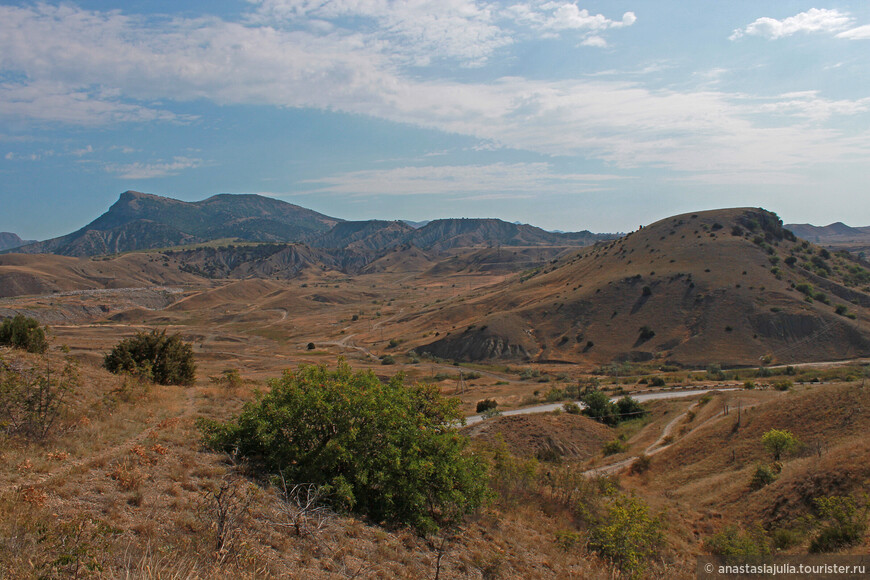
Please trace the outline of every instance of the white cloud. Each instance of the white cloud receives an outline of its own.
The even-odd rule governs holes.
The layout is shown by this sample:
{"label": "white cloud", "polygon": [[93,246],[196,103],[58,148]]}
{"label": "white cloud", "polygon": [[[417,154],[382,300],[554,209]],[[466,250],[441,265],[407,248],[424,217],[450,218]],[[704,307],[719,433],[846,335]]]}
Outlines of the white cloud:
{"label": "white cloud", "polygon": [[[248,104],[310,108],[356,114],[474,137],[488,148],[509,148],[551,155],[599,159],[620,167],[654,166],[692,172],[785,171],[848,157],[868,156],[870,136],[863,134],[848,139],[843,132],[806,125],[837,115],[865,112],[867,101],[786,96],[764,100],[712,90],[652,90],[639,81],[573,79],[553,81],[509,77],[485,82],[456,82],[404,74],[386,44],[411,34],[405,20],[396,25],[392,38],[320,26],[315,32],[290,25],[313,10],[318,20],[349,18],[356,14],[381,14],[393,4],[406,11],[417,5],[438,14],[437,2],[381,0],[334,1],[261,0],[255,6],[262,11],[269,5],[275,13],[257,13],[258,18],[285,18],[281,26],[262,23],[235,23],[209,18],[153,21],[125,16],[118,12],[98,13],[69,6],[0,6],[0,69],[27,80],[0,85],[0,115],[76,124],[180,120],[163,106],[144,103],[206,99],[221,104]],[[565,2],[516,5],[504,13],[541,30]],[[112,166],[112,172],[143,178],[184,170],[184,160],[149,164]],[[470,22],[495,22],[486,4],[456,0],[451,5]],[[613,22],[587,13],[590,28],[577,30],[583,40],[598,37],[600,31],[634,23],[633,15]],[[471,61],[485,55],[463,52],[457,45],[440,54]]]}
{"label": "white cloud", "polygon": [[107,98],[98,90],[69,86],[62,83],[45,80],[38,80],[27,83],[0,83],[0,117],[27,118],[39,121],[86,125],[96,125],[125,122],[170,121],[180,119],[176,115],[168,111],[122,102],[117,98]]}
{"label": "white cloud", "polygon": [[317,34],[335,34],[347,20],[361,19],[368,23],[366,42],[401,62],[419,66],[429,65],[432,59],[454,59],[467,66],[483,65],[495,50],[511,44],[512,40],[509,34],[495,23],[495,6],[473,0],[248,0],[256,6],[256,12],[250,16],[250,21],[260,25],[301,27]]}
{"label": "white cloud", "polygon": [[606,47],[607,43],[602,35],[607,29],[621,28],[633,25],[638,20],[634,12],[625,12],[620,20],[612,20],[601,14],[594,14],[572,2],[563,2],[546,1],[533,3],[517,4],[508,8],[505,13],[510,15],[514,20],[546,35],[553,36],[563,32],[572,32],[581,36],[581,46]]}
{"label": "white cloud", "polygon": [[775,102],[762,104],[758,108],[761,112],[802,117],[817,122],[824,121],[835,115],[854,115],[870,111],[870,97],[856,100],[831,100],[820,97],[818,91],[806,91],[795,93],[789,93],[778,96]]}
{"label": "white cloud", "polygon": [[184,157],[175,157],[172,161],[168,162],[161,161],[153,163],[143,163],[139,162],[118,165],[112,164],[105,166],[107,172],[118,174],[118,177],[124,179],[148,179],[176,175],[184,170],[202,167],[205,162],[201,159],[190,158]]}
{"label": "white cloud", "polygon": [[382,170],[368,170],[348,173],[305,182],[315,186],[311,193],[324,193],[367,196],[386,195],[460,195],[465,199],[472,195],[487,199],[514,199],[531,197],[545,193],[596,191],[602,189],[602,182],[623,178],[613,175],[585,174],[567,174],[554,172],[550,163],[497,163],[487,165],[402,167]]}
{"label": "white cloud", "polygon": [[832,33],[848,27],[852,21],[851,15],[833,9],[823,9],[811,8],[810,10],[782,20],[766,17],[759,18],[744,28],[735,30],[731,36],[730,40],[736,40],[746,35],[764,37],[770,39],[778,39],[798,33],[825,32]]}
{"label": "white cloud", "polygon": [[864,25],[848,30],[844,31],[836,35],[838,38],[842,38],[854,40],[863,40],[870,39],[870,25]]}

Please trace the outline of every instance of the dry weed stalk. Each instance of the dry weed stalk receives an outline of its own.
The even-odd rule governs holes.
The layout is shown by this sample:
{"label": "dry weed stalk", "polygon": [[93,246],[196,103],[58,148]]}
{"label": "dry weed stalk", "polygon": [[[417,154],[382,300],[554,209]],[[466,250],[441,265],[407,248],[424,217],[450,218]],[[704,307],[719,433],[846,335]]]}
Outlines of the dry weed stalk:
{"label": "dry weed stalk", "polygon": [[325,528],[331,520],[332,512],[323,504],[324,494],[321,487],[311,483],[288,484],[283,474],[280,475],[281,486],[278,490],[280,519],[273,522],[280,527],[293,529],[297,537],[319,532]]}

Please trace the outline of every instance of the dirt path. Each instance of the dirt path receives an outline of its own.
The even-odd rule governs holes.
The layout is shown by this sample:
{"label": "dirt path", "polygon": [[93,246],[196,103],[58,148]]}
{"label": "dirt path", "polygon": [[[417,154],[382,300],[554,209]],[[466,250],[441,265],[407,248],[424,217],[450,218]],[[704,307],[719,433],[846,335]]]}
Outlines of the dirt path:
{"label": "dirt path", "polygon": [[[642,453],[648,457],[655,455],[674,445],[675,441],[667,441],[681,421],[685,420],[689,413],[694,411],[700,406],[700,402],[696,402],[685,411],[674,418],[664,427],[658,439],[647,447]],[[610,475],[629,468],[640,456],[633,456],[614,463],[597,467],[586,471],[582,474],[587,477],[594,477],[602,475]],[[690,428],[689,433],[701,428],[725,415],[725,411],[721,410],[704,421]],[[757,406],[758,402],[741,405],[743,410]]]}

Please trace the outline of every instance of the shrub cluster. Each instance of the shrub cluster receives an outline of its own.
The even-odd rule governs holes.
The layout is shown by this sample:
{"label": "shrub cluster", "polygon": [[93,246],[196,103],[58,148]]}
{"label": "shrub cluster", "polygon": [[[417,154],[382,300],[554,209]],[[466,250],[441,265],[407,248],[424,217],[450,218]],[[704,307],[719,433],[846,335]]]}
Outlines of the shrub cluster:
{"label": "shrub cluster", "polygon": [[46,338],[45,331],[39,324],[37,320],[18,314],[13,317],[5,319],[0,327],[0,345],[23,349],[29,352],[40,354],[45,352],[48,347],[48,342]]}
{"label": "shrub cluster", "polygon": [[643,417],[648,412],[638,401],[627,395],[615,402],[611,402],[607,394],[599,390],[593,390],[586,394],[582,400],[586,407],[583,411],[584,414],[598,421],[608,425],[615,425],[622,421]]}
{"label": "shrub cluster", "polygon": [[166,330],[155,330],[149,333],[141,332],[134,337],[122,340],[104,358],[104,367],[112,373],[127,373],[143,377],[159,384],[171,384],[192,385],[195,380],[195,365],[192,348],[189,344],[183,342],[180,335],[166,336]]}

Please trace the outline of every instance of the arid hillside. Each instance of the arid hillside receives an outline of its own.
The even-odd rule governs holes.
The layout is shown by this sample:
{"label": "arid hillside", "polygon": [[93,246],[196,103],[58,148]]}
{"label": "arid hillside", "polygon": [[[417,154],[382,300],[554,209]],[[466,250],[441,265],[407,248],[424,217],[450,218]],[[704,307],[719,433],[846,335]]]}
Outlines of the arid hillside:
{"label": "arid hillside", "polygon": [[835,254],[792,236],[775,215],[763,210],[744,208],[685,214],[654,223],[613,242],[598,244],[545,267],[525,272],[496,289],[428,314],[431,325],[448,323],[454,328],[436,341],[418,345],[416,350],[449,359],[474,360],[498,358],[603,363],[618,360],[638,362],[656,360],[688,365],[753,365],[762,360],[783,362],[833,360],[870,354],[870,272],[849,254]]}

